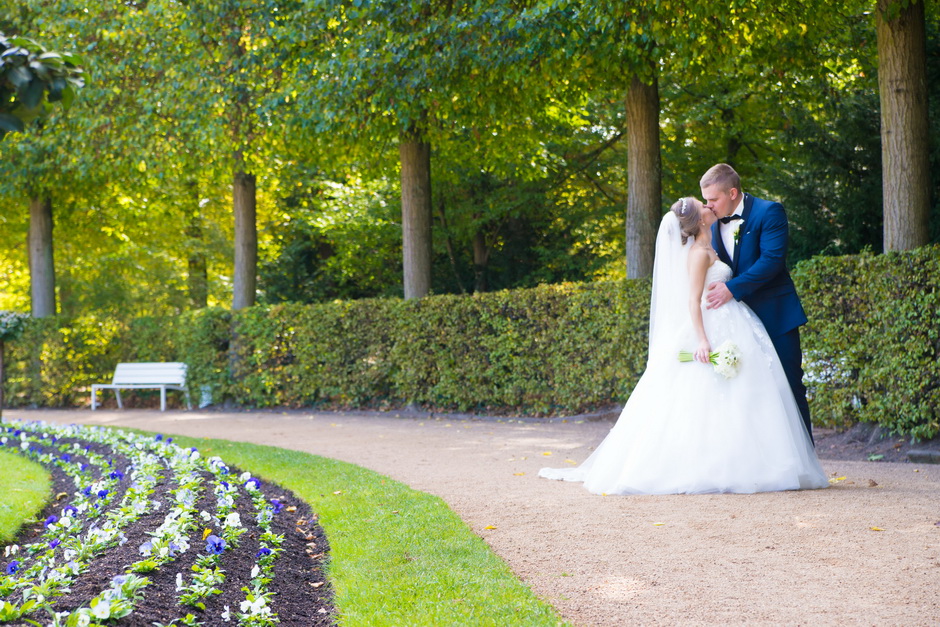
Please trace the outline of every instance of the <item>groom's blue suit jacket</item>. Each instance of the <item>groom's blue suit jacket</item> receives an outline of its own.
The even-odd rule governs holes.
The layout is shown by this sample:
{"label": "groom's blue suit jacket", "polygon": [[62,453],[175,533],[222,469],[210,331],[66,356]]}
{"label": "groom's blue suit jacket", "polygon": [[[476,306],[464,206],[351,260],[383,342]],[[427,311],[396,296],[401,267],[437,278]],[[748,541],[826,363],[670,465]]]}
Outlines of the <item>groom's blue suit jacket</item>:
{"label": "groom's blue suit jacket", "polygon": [[727,282],[727,286],[736,300],[743,301],[758,315],[771,337],[782,335],[808,322],[785,263],[788,243],[788,223],[782,204],[745,195],[744,204],[738,242],[731,260],[720,235],[718,221],[712,226],[713,244],[720,258],[733,269],[733,278]]}

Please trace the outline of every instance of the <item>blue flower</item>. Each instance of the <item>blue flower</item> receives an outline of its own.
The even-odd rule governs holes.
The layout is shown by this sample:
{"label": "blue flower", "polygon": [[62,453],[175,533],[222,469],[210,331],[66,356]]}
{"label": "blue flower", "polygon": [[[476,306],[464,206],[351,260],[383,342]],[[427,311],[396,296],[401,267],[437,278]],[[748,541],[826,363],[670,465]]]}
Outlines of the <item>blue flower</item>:
{"label": "blue flower", "polygon": [[270,555],[271,554],[271,550],[270,549],[266,547],[262,547],[257,553],[256,555],[256,559],[259,558]]}
{"label": "blue flower", "polygon": [[161,434],[157,434],[155,437],[155,441],[159,441],[163,440],[163,435]]}
{"label": "blue flower", "polygon": [[58,521],[58,517],[54,515],[50,515],[45,521],[44,523],[44,527],[48,528],[49,527]]}
{"label": "blue flower", "polygon": [[260,489],[261,483],[257,478],[252,477],[247,480],[244,484],[246,488],[250,489],[251,485],[254,484],[254,489]]}
{"label": "blue flower", "polygon": [[206,553],[218,555],[225,551],[226,545],[225,540],[213,534],[208,536],[206,539]]}
{"label": "blue flower", "polygon": [[61,542],[60,540],[56,538],[49,542],[49,548],[53,549],[57,547],[60,543]]}
{"label": "blue flower", "polygon": [[97,496],[102,499],[104,499],[109,494],[109,490],[104,489],[97,491]]}
{"label": "blue flower", "polygon": [[279,513],[283,508],[283,504],[277,499],[271,499],[270,504],[275,514]]}
{"label": "blue flower", "polygon": [[87,486],[82,490],[82,494],[86,496],[90,496],[91,494],[91,485]]}
{"label": "blue flower", "polygon": [[115,470],[110,473],[109,474],[109,478],[118,480],[119,481],[123,479],[125,475],[124,474],[124,473],[119,470]]}
{"label": "blue flower", "polygon": [[63,510],[63,515],[65,515],[74,516],[78,514],[78,512],[77,508],[71,505],[67,505]]}
{"label": "blue flower", "polygon": [[172,443],[173,439],[172,436],[171,438],[167,438],[166,443],[168,444]]}
{"label": "blue flower", "polygon": [[62,461],[66,462],[70,462],[71,460],[71,455],[67,453],[64,453],[61,457]]}
{"label": "blue flower", "polygon": [[19,569],[19,562],[15,560],[9,563],[6,567],[5,571],[7,575],[12,575],[16,573]]}
{"label": "blue flower", "polygon": [[82,463],[79,468],[80,472],[83,472],[89,468],[89,465],[86,463]]}

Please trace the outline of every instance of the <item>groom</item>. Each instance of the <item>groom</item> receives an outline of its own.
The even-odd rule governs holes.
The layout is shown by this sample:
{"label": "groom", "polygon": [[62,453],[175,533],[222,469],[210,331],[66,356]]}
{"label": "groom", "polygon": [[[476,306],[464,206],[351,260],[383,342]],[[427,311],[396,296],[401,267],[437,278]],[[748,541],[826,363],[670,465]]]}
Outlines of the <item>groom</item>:
{"label": "groom", "polygon": [[741,191],[740,177],[732,167],[726,164],[717,164],[708,170],[699,181],[705,205],[720,219],[712,227],[712,241],[720,259],[732,267],[733,277],[727,283],[715,282],[707,286],[707,308],[715,309],[734,299],[745,302],[763,322],[781,362],[811,441],[813,442],[812,427],[803,376],[799,328],[807,319],[785,264],[788,242],[788,224],[783,206],[779,203],[756,198]]}

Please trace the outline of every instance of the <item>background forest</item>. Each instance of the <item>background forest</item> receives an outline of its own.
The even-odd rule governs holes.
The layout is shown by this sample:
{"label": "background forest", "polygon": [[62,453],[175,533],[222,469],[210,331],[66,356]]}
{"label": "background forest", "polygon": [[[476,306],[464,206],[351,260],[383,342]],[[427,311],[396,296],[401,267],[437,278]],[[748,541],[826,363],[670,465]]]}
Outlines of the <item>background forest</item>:
{"label": "background forest", "polygon": [[[466,293],[627,276],[643,274],[625,253],[628,238],[630,98],[656,91],[661,171],[631,176],[657,181],[658,216],[680,195],[698,194],[698,177],[715,161],[732,162],[742,175],[746,191],[783,201],[791,223],[790,265],[809,257],[884,249],[878,67],[874,3],[724,2],[525,2],[314,0],[96,0],[0,0],[0,33],[28,35],[51,49],[80,53],[87,83],[69,109],[58,109],[27,133],[10,133],[0,144],[0,309],[31,310],[28,231],[38,215],[52,216],[55,312],[73,317],[96,312],[123,316],[168,315],[213,305],[232,306],[407,295],[402,267],[404,230],[430,229],[430,284],[418,293]],[[925,3],[930,147],[930,242],[940,242],[940,11],[934,1]],[[408,216],[414,163],[426,165],[428,226]]]}

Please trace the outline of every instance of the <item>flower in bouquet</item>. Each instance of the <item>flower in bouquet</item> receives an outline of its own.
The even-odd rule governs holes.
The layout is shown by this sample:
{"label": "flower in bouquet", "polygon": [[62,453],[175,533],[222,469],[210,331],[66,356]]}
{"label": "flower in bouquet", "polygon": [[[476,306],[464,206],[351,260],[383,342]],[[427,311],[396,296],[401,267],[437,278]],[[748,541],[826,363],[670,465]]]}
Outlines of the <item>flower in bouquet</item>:
{"label": "flower in bouquet", "polygon": [[[728,379],[734,378],[738,374],[741,358],[740,351],[736,345],[730,341],[726,341],[714,351],[709,354],[709,361],[717,373]],[[680,351],[678,356],[679,362],[691,362],[694,358],[694,353],[690,351]]]}

